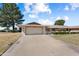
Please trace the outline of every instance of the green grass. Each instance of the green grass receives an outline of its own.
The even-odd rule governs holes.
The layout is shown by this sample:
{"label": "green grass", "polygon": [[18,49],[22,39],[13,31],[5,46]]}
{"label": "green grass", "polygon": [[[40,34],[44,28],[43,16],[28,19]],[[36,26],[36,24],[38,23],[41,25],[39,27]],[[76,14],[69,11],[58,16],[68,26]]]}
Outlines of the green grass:
{"label": "green grass", "polygon": [[19,33],[4,33],[0,32],[0,55],[4,53],[15,41],[19,38],[21,34]]}
{"label": "green grass", "polygon": [[55,39],[62,40],[65,42],[72,44],[78,45],[79,47],[79,34],[61,34],[63,35],[58,34],[56,35],[52,35]]}

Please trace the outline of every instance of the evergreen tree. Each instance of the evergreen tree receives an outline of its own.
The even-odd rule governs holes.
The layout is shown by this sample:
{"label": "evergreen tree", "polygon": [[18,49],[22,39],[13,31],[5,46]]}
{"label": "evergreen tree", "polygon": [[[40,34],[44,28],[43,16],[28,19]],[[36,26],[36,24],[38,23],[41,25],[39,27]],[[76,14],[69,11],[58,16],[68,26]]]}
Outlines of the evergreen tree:
{"label": "evergreen tree", "polygon": [[21,23],[25,20],[22,20],[23,16],[21,13],[21,12],[15,3],[3,3],[1,8],[0,9],[0,25],[3,27],[7,27],[7,29],[8,31],[10,26],[11,27],[13,28],[13,31],[15,31],[15,24],[23,24]]}

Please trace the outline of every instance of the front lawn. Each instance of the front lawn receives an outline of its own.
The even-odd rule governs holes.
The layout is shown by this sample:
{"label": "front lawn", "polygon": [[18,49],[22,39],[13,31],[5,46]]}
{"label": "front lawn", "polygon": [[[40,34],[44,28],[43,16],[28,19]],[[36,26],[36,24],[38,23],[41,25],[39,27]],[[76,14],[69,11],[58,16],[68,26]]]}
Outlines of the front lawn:
{"label": "front lawn", "polygon": [[4,53],[15,41],[19,38],[21,34],[19,33],[4,33],[0,32],[0,55]]}
{"label": "front lawn", "polygon": [[79,46],[79,34],[56,34],[58,35],[55,34],[53,35],[52,35],[55,39],[62,40],[65,42],[72,44],[77,45]]}

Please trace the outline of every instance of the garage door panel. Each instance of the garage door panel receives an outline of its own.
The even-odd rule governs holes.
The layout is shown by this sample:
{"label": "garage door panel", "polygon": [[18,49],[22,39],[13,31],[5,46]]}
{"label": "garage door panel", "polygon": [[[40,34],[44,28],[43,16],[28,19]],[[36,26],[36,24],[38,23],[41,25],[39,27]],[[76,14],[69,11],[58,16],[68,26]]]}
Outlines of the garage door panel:
{"label": "garage door panel", "polygon": [[42,34],[42,28],[27,28],[26,30],[26,34]]}

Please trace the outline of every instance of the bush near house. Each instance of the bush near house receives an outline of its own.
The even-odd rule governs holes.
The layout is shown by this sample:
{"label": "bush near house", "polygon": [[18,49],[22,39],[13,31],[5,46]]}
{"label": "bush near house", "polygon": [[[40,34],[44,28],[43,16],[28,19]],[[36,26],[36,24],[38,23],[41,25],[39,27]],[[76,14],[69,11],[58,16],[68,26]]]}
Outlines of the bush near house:
{"label": "bush near house", "polygon": [[59,31],[57,32],[53,32],[53,34],[69,34],[68,30],[67,32],[65,31]]}
{"label": "bush near house", "polygon": [[79,34],[79,32],[75,32],[65,31],[56,31],[52,33],[55,34]]}

